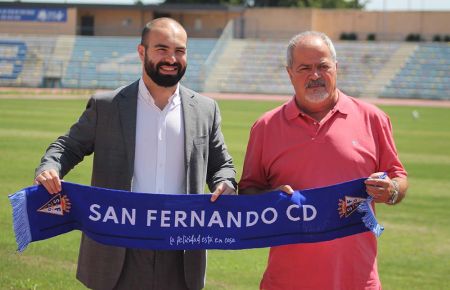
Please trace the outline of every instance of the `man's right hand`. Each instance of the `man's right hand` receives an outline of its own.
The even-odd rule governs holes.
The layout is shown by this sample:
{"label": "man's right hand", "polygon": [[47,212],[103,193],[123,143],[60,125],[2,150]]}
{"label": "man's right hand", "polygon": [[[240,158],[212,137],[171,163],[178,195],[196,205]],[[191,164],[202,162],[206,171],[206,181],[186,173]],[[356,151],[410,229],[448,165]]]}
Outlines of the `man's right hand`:
{"label": "man's right hand", "polygon": [[43,185],[50,194],[55,194],[60,192],[61,190],[61,181],[58,174],[55,169],[51,169],[49,170],[45,170],[40,173],[34,180],[34,184],[39,185],[39,184]]}

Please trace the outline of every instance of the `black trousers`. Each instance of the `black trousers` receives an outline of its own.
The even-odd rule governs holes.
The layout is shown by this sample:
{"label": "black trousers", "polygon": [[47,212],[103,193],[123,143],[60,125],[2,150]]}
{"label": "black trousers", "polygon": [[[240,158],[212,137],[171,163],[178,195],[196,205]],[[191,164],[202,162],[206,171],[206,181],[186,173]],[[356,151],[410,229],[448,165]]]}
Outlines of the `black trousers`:
{"label": "black trousers", "polygon": [[185,280],[184,269],[184,255],[183,251],[158,251],[135,249],[127,249],[126,253],[126,257],[121,275],[117,284],[114,290],[167,290],[188,290]]}

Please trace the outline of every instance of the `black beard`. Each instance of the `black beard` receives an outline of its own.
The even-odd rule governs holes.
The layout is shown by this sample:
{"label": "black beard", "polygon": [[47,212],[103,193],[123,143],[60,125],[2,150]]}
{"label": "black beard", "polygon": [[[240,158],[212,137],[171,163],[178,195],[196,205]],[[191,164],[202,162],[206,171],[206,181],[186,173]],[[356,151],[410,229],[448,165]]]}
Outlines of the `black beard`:
{"label": "black beard", "polygon": [[[155,65],[153,62],[148,60],[145,54],[144,64],[144,68],[147,75],[151,78],[153,82],[160,86],[165,87],[171,87],[176,85],[181,79],[184,75],[187,67],[182,67],[180,63],[177,62],[172,64],[167,62],[160,62]],[[177,75],[165,75],[160,73],[159,70],[161,66],[173,66],[177,68]]]}

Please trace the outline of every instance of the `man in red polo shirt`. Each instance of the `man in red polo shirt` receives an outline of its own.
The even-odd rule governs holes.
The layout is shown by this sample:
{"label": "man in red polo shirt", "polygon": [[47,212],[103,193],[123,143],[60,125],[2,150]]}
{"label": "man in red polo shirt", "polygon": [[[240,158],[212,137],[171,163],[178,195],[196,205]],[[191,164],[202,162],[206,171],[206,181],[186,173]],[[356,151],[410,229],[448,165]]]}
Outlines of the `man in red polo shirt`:
{"label": "man in red polo shirt", "polygon": [[[391,124],[387,115],[374,106],[348,96],[336,88],[337,69],[336,52],[330,39],[322,33],[314,32],[304,32],[292,38],[287,49],[287,71],[296,94],[290,101],[275,109],[264,114],[252,127],[239,188],[240,194],[253,194],[278,189],[291,192],[293,188],[298,190],[326,186],[359,178],[369,177],[366,182],[367,193],[374,197],[375,203],[396,204],[404,198],[408,185],[406,172],[398,157],[393,138]],[[268,264],[260,285],[260,289],[346,289],[381,289],[377,268],[377,241],[371,231],[325,242],[298,244],[272,247],[269,254]],[[386,178],[379,178],[384,173],[388,173]]]}

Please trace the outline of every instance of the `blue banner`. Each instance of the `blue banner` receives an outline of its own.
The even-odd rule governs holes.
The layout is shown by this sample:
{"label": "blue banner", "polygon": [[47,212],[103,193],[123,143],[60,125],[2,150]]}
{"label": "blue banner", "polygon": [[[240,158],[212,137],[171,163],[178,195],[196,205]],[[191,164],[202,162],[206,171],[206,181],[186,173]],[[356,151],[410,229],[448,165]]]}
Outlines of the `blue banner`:
{"label": "blue banner", "polygon": [[77,229],[82,231],[95,241],[109,245],[133,248],[182,250],[193,249],[239,249],[265,247],[296,243],[305,243],[326,241],[371,230],[378,235],[383,231],[376,221],[370,205],[371,201],[365,190],[364,178],[323,188],[296,191],[292,196],[279,191],[256,195],[235,196],[222,196],[214,203],[210,201],[210,195],[182,194],[158,194],[138,193],[85,186],[64,182],[62,192],[52,196],[41,186],[29,187],[9,196],[13,209],[14,228],[19,251],[23,251],[30,242],[47,239]]}
{"label": "blue banner", "polygon": [[67,22],[67,8],[16,8],[10,7],[12,8],[0,8],[0,21],[21,21],[44,22]]}

